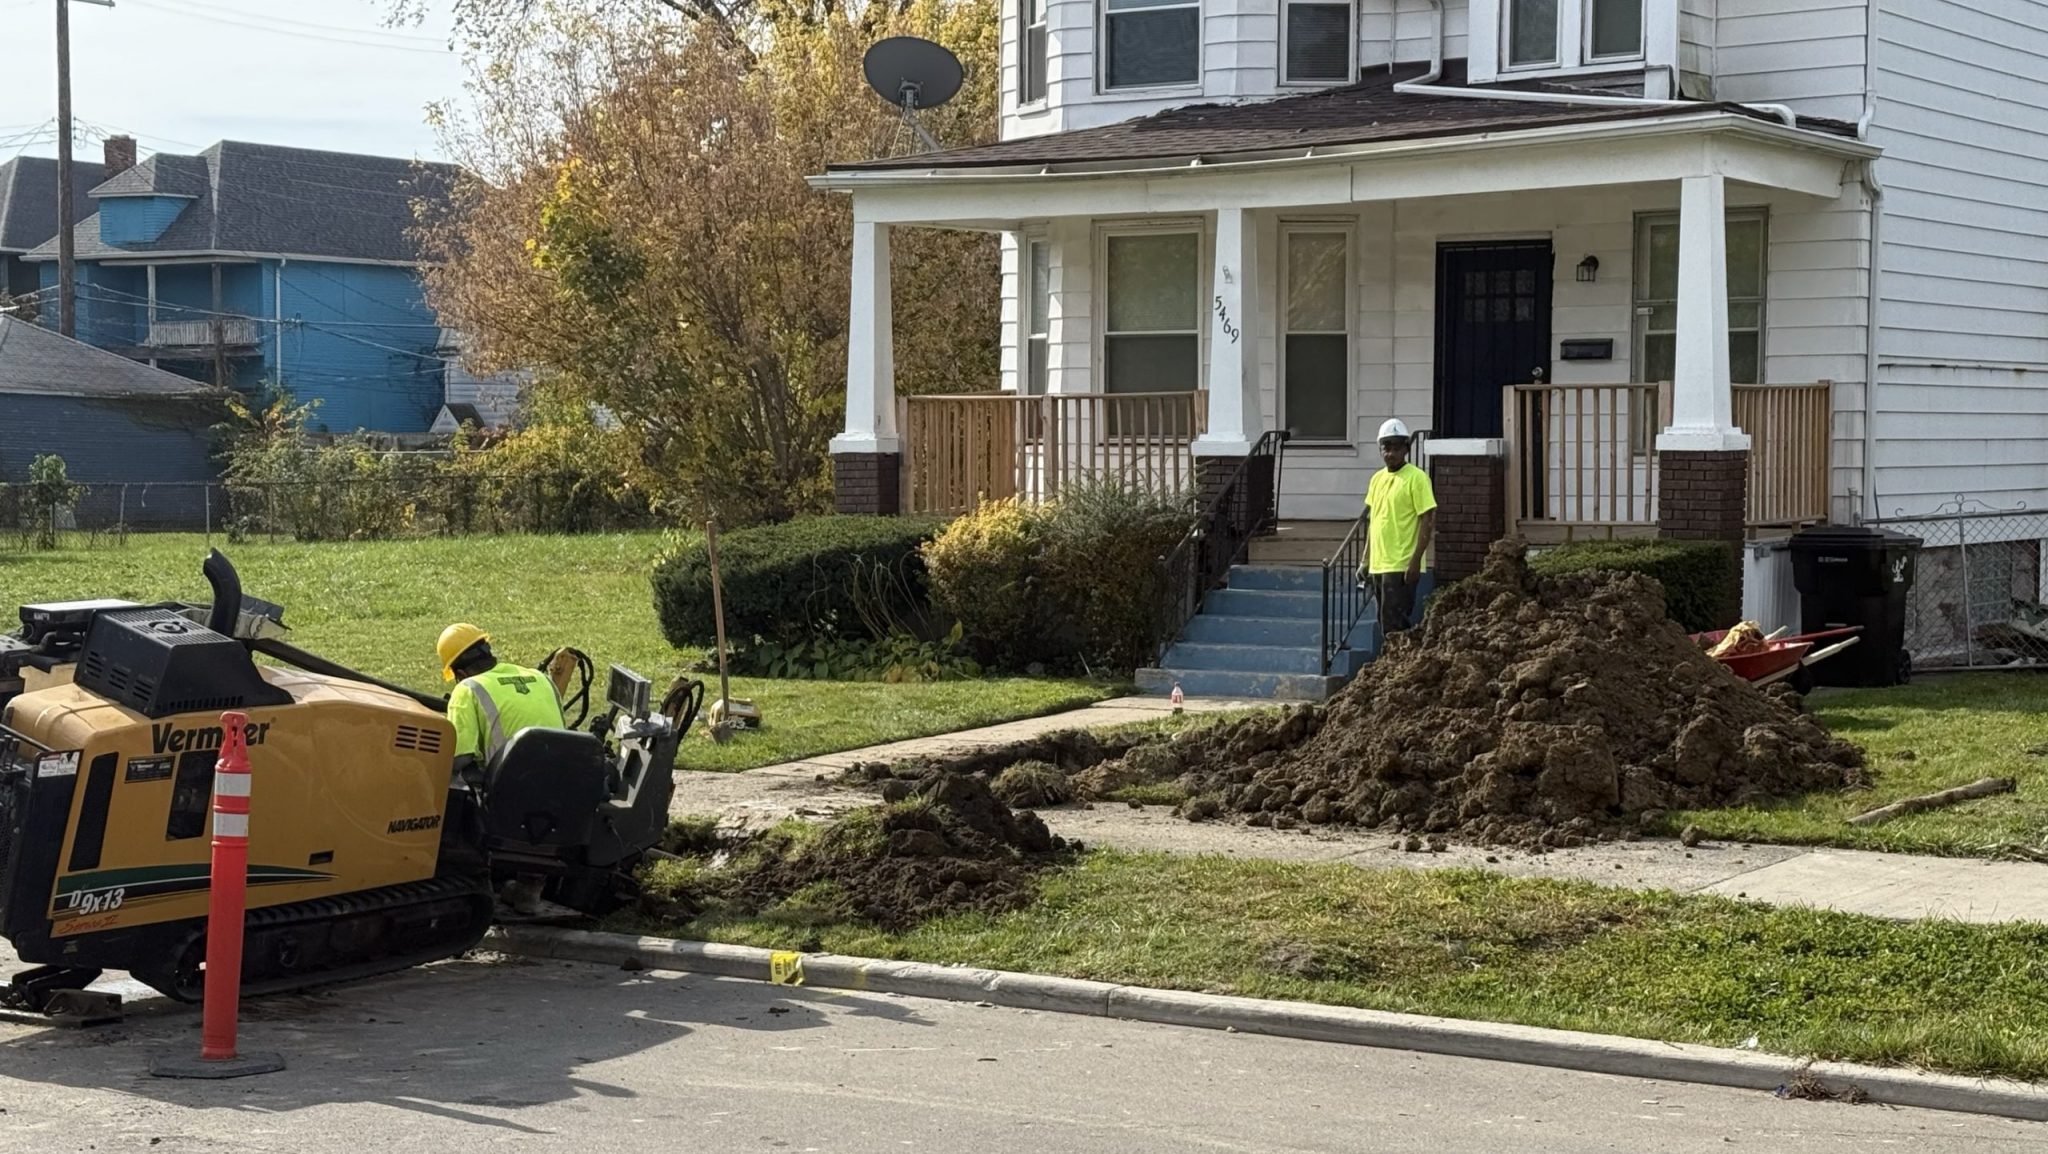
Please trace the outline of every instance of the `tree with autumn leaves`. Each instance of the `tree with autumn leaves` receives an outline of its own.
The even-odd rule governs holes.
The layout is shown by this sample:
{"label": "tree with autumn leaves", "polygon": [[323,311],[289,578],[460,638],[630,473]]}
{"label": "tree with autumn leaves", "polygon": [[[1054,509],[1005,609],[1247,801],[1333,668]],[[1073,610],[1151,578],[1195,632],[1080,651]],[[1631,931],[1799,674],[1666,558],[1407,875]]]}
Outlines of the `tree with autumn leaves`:
{"label": "tree with autumn leaves", "polygon": [[[911,147],[907,128],[861,79],[862,53],[880,37],[904,34],[936,39],[961,56],[968,80],[956,101],[925,113],[925,124],[948,148],[992,140],[996,122],[997,10],[992,0],[914,0],[908,4],[758,1],[737,8],[711,0],[646,0],[627,4],[459,0],[458,37],[473,62],[468,107],[438,111],[452,152],[471,174],[446,211],[422,220],[431,301],[450,325],[470,334],[478,369],[534,368],[552,413],[609,411],[639,468],[631,481],[691,520],[715,510],[728,522],[771,520],[830,507],[829,440],[843,424],[851,227],[849,202],[804,183],[829,165],[901,153]],[[993,389],[998,374],[998,257],[993,235],[900,229],[895,246],[897,372],[903,393]]]}

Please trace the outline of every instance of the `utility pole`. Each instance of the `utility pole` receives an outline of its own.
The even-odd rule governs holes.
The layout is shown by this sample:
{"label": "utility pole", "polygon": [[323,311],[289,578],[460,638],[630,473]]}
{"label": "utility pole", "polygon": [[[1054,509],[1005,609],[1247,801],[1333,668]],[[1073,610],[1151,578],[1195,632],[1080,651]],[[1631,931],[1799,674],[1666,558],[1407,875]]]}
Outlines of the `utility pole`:
{"label": "utility pole", "polygon": [[[72,222],[73,213],[72,144],[73,123],[71,110],[69,0],[56,0],[56,18],[58,97],[58,126],[59,308],[59,332],[66,337],[76,337],[75,258]],[[113,9],[115,0],[80,0]]]}

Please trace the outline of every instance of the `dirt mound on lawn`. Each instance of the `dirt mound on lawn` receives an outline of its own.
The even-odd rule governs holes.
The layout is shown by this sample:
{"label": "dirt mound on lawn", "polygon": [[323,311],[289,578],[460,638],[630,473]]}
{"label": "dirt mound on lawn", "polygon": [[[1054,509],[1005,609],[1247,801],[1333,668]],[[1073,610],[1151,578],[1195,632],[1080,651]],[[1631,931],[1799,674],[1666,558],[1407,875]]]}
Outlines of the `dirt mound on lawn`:
{"label": "dirt mound on lawn", "polygon": [[743,853],[713,884],[716,895],[730,909],[756,913],[795,901],[816,912],[862,919],[899,930],[940,914],[968,911],[999,912],[1027,905],[1035,892],[1037,872],[1070,856],[1079,846],[1053,836],[1036,814],[1013,811],[995,797],[981,777],[933,772],[916,781],[893,780],[885,784],[883,804],[853,811],[806,837],[775,836]]}
{"label": "dirt mound on lawn", "polygon": [[1710,659],[1665,615],[1660,588],[1641,575],[1601,573],[1538,580],[1528,569],[1516,544],[1496,544],[1482,573],[1445,590],[1418,629],[1400,637],[1326,708],[1240,723],[1196,735],[1173,760],[1193,818],[1238,812],[1257,824],[1352,824],[1519,844],[1566,845],[1632,828],[1668,809],[1734,805],[1860,782],[1861,751],[1827,734],[1787,687],[1758,690]]}

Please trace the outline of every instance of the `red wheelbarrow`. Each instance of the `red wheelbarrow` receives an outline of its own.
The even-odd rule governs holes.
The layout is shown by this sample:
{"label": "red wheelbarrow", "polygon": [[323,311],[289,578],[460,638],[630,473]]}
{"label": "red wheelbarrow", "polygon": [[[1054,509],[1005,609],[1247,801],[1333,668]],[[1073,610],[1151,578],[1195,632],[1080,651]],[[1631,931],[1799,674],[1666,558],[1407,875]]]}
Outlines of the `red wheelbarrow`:
{"label": "red wheelbarrow", "polygon": [[[1766,637],[1764,649],[1725,655],[1715,658],[1737,676],[1755,685],[1761,686],[1798,675],[1805,669],[1860,642],[1861,625],[1787,637]],[[1693,641],[1704,649],[1713,647],[1726,637],[1726,630],[1691,635]]]}

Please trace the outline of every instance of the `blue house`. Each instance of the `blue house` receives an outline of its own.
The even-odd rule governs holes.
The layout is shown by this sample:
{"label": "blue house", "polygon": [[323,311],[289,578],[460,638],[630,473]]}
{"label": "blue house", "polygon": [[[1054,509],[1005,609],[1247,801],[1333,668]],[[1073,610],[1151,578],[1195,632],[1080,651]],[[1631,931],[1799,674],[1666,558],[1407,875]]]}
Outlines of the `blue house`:
{"label": "blue house", "polygon": [[[193,156],[158,153],[97,185],[89,193],[97,211],[75,227],[78,338],[191,379],[254,394],[275,383],[303,402],[317,400],[315,432],[426,433],[443,405],[445,360],[439,323],[425,301],[417,246],[411,238],[415,200],[445,197],[454,168],[405,160],[225,141]],[[54,237],[27,254],[45,287],[55,285],[57,245]]]}
{"label": "blue house", "polygon": [[[26,254],[58,233],[58,163],[52,158],[19,156],[0,164],[0,292],[15,298],[32,297],[41,286],[37,266],[23,259]],[[106,169],[100,164],[77,161],[73,167],[73,225],[92,211],[89,190],[104,181]],[[109,159],[114,158],[125,143],[132,164],[133,141],[116,137],[106,142]]]}

